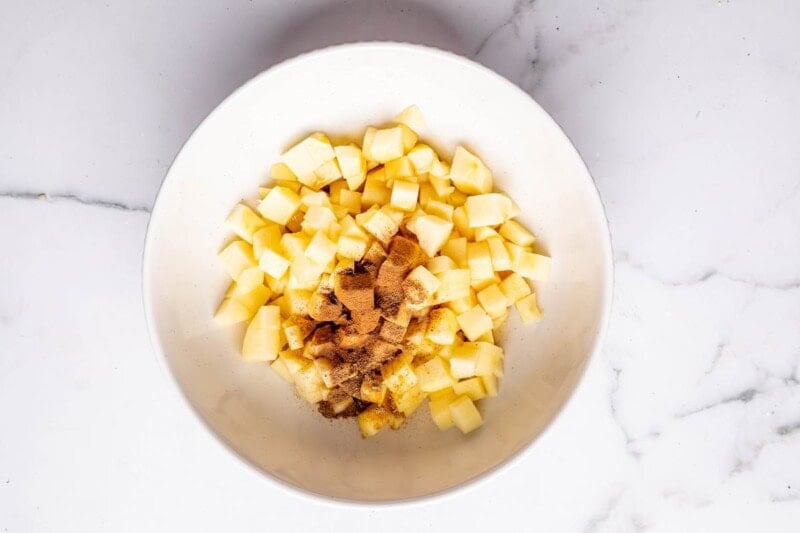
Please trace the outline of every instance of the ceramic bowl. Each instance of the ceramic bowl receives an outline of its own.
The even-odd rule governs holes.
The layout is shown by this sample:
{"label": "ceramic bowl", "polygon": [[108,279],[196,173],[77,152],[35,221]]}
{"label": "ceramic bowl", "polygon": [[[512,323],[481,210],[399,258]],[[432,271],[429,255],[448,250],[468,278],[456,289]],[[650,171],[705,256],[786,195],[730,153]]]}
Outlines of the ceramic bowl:
{"label": "ceramic bowl", "polygon": [[[270,478],[307,494],[358,502],[393,502],[418,499],[451,491],[496,470],[532,444],[568,401],[598,345],[610,310],[612,263],[607,223],[595,186],[577,151],[552,119],[525,93],[495,73],[464,58],[425,47],[391,43],[368,43],[327,48],[286,61],[255,77],[221,103],[195,131],[175,159],[160,190],[148,227],[143,270],[145,308],[153,343],[194,412],[231,451]],[[268,181],[268,169],[289,146],[311,132],[322,131],[338,136],[357,136],[367,125],[385,122],[411,103],[423,109],[429,128],[421,136],[449,158],[459,142],[477,152],[494,172],[496,187],[507,192],[523,208],[520,220],[538,235],[538,246],[553,258],[552,280],[536,287],[545,319],[534,325],[522,325],[515,311],[500,341],[507,357],[499,396],[480,402],[485,425],[467,436],[456,430],[438,431],[424,404],[400,431],[386,430],[371,439],[361,439],[355,420],[325,420],[266,365],[241,363],[238,355],[244,327],[219,328],[211,318],[229,282],[215,255],[229,236],[223,222],[233,206],[242,199],[254,197],[258,186]]]}

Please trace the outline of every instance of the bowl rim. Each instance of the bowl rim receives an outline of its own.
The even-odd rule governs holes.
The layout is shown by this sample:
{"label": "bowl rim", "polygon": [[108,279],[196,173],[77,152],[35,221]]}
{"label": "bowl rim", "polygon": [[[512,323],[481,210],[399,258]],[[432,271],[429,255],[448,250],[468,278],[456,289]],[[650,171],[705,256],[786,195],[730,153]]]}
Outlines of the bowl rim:
{"label": "bowl rim", "polygon": [[[555,121],[532,97],[518,86],[494,71],[468,58],[434,47],[397,41],[370,41],[334,45],[309,51],[281,61],[255,75],[228,95],[197,125],[178,151],[170,164],[158,189],[147,223],[142,258],[142,297],[149,339],[153,353],[159,361],[159,368],[184,405],[206,432],[231,455],[238,459],[238,464],[249,473],[255,474],[271,484],[307,501],[334,507],[359,509],[367,507],[400,508],[453,498],[486,482],[491,478],[519,464],[531,451],[536,443],[549,433],[561,415],[584,387],[586,373],[596,359],[606,337],[613,302],[614,274],[613,250],[608,219],[598,190],[585,162],[571,140]],[[364,500],[336,497],[312,491],[283,480],[262,469],[241,454],[209,425],[194,407],[172,371],[163,347],[154,316],[151,282],[152,231],[158,221],[161,194],[170,177],[173,168],[187,146],[203,126],[241,93],[259,80],[310,58],[356,50],[368,49],[380,51],[402,51],[432,56],[458,65],[489,77],[524,96],[527,101],[538,109],[546,120],[559,131],[582,167],[590,189],[592,202],[605,222],[601,245],[605,270],[603,282],[603,303],[597,333],[572,391],[536,436],[496,465],[453,486],[423,495],[390,500]]]}

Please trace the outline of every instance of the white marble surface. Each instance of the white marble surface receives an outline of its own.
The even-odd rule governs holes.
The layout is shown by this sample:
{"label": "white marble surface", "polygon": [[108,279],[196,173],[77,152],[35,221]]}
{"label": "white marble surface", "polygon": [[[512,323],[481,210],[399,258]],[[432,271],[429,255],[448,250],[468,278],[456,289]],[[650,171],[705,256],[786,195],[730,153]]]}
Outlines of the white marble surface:
{"label": "white marble surface", "polygon": [[[0,24],[0,261],[0,531],[355,531],[482,530],[503,525],[537,531],[797,531],[800,514],[800,178],[800,3],[766,0],[587,1],[583,0],[387,2],[177,1],[85,2],[6,2]],[[267,483],[228,454],[184,408],[151,352],[144,325],[140,292],[140,259],[149,208],[170,161],[195,125],[232,89],[284,56],[325,44],[372,38],[407,40],[452,49],[490,66],[528,90],[560,123],[586,159],[607,207],[617,260],[615,306],[607,342],[578,395],[552,429],[518,466],[457,497],[407,508],[346,508],[308,502]]]}

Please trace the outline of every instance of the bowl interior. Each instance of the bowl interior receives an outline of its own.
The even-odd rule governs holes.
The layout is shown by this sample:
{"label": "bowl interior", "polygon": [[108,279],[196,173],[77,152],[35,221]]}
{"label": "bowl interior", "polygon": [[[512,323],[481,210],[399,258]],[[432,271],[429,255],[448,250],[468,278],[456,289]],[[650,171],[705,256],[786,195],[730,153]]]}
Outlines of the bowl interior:
{"label": "bowl interior", "polygon": [[[209,428],[242,457],[266,473],[300,489],[333,498],[366,501],[398,500],[425,496],[462,484],[502,463],[535,439],[572,393],[602,329],[609,296],[610,256],[606,222],[593,183],[575,150],[554,122],[520,90],[483,68],[449,54],[409,45],[376,44],[343,46],[302,56],[260,75],[228,98],[197,130],[178,155],[162,187],[149,227],[144,266],[146,308],[155,345],[161,349],[180,388]],[[450,157],[457,142],[474,149],[494,171],[496,186],[508,192],[524,210],[520,219],[539,235],[539,246],[553,257],[553,280],[536,288],[546,317],[537,325],[523,326],[514,312],[501,341],[506,353],[506,374],[498,397],[481,401],[485,425],[466,437],[455,430],[440,432],[429,419],[424,405],[401,431],[387,431],[363,441],[353,420],[327,421],[265,365],[240,363],[238,353],[243,327],[220,329],[210,320],[229,282],[215,256],[228,235],[222,223],[235,202],[255,196],[256,188],[267,181],[267,170],[285,148],[314,130],[347,137],[362,132],[365,126],[390,120],[395,113],[413,102],[422,108],[430,129],[422,138]]]}

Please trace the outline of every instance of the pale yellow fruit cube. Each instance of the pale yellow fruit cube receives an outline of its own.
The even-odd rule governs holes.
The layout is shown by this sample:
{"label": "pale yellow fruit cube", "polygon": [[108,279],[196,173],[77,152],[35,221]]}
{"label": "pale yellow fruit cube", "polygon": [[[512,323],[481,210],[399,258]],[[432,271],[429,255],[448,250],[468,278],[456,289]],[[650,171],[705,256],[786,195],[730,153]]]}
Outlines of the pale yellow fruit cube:
{"label": "pale yellow fruit cube", "polygon": [[407,358],[400,357],[396,357],[383,365],[382,372],[383,379],[386,386],[393,394],[399,394],[414,387],[418,382],[418,378],[409,364]]}
{"label": "pale yellow fruit cube", "polygon": [[468,268],[467,248],[468,240],[464,237],[460,237],[458,238],[450,239],[442,246],[441,253],[451,258],[457,264],[459,268]]}
{"label": "pale yellow fruit cube", "polygon": [[331,208],[331,201],[329,195],[323,191],[315,191],[307,187],[303,187],[300,192],[301,210],[307,211],[311,206],[319,206],[329,208]]}
{"label": "pale yellow fruit cube", "polygon": [[502,291],[497,284],[492,284],[487,287],[477,292],[477,297],[480,304],[489,316],[492,318],[498,317],[504,314],[510,304]]}
{"label": "pale yellow fruit cube", "polygon": [[492,277],[483,279],[471,279],[471,288],[478,292],[493,284],[498,284],[501,282],[501,278],[495,273]]}
{"label": "pale yellow fruit cube", "polygon": [[384,163],[384,168],[385,176],[387,183],[392,183],[398,179],[405,179],[409,181],[413,181],[411,178],[415,176],[414,169],[410,160],[405,156]]}
{"label": "pale yellow fruit cube", "polygon": [[298,194],[288,188],[282,187],[274,187],[261,202],[257,208],[262,217],[281,225],[285,225],[300,206],[300,198]]}
{"label": "pale yellow fruit cube", "polygon": [[379,405],[372,405],[357,416],[357,420],[362,436],[366,438],[376,435],[382,429],[389,424],[392,418],[392,414],[387,410]]}
{"label": "pale yellow fruit cube", "polygon": [[325,269],[324,265],[320,265],[303,256],[297,256],[291,261],[289,281],[286,288],[293,289],[314,290],[319,283],[320,278]]}
{"label": "pale yellow fruit cube", "polygon": [[249,326],[251,328],[256,329],[279,330],[281,326],[281,320],[280,309],[274,305],[266,305],[259,307]]}
{"label": "pale yellow fruit cube", "polygon": [[498,233],[493,229],[489,227],[482,227],[474,228],[474,239],[476,242],[487,241],[491,238],[500,238],[502,242],[502,240]]}
{"label": "pale yellow fruit cube", "polygon": [[[493,345],[483,342],[467,342],[455,347],[449,359],[450,365],[450,373],[456,379],[463,379],[478,375],[479,366],[483,358],[487,357],[486,353],[495,358],[497,352],[493,349]],[[494,366],[490,366],[490,373],[494,371]]]}
{"label": "pale yellow fruit cube", "polygon": [[259,262],[259,268],[264,272],[276,279],[280,279],[286,272],[290,265],[290,261],[281,254],[271,248],[265,248],[262,252]]}
{"label": "pale yellow fruit cube", "polygon": [[457,315],[457,320],[459,325],[466,336],[471,341],[476,340],[487,332],[492,330],[493,324],[490,316],[478,304],[467,311]]}
{"label": "pale yellow fruit cube", "polygon": [[285,350],[280,352],[277,360],[281,360],[294,380],[294,376],[303,368],[311,362],[302,355],[303,350]]}
{"label": "pale yellow fruit cube", "polygon": [[501,237],[490,237],[486,239],[486,241],[489,247],[493,269],[497,272],[511,270],[512,264],[510,256],[503,240]]}
{"label": "pale yellow fruit cube", "polygon": [[429,257],[435,256],[448,239],[453,228],[453,223],[439,217],[432,215],[426,215],[418,218],[415,223],[415,232],[420,246]]}
{"label": "pale yellow fruit cube", "polygon": [[259,187],[258,190],[258,196],[259,200],[263,200],[272,188],[273,187]]}
{"label": "pale yellow fruit cube", "polygon": [[290,350],[298,350],[304,348],[306,334],[301,327],[288,320],[283,326],[283,333]]}
{"label": "pale yellow fruit cube", "polygon": [[526,229],[519,223],[513,220],[508,220],[499,228],[499,233],[507,240],[519,246],[529,246],[535,242],[535,238],[533,234]]}
{"label": "pale yellow fruit cube", "polygon": [[[348,208],[337,204],[335,204],[330,207],[338,221],[349,215]],[[341,226],[337,223],[331,225],[331,227],[328,232],[331,237],[335,239],[339,235],[340,227]],[[360,197],[359,200],[360,203]]]}
{"label": "pale yellow fruit cube", "polygon": [[429,304],[433,301],[434,295],[439,288],[441,284],[440,280],[425,267],[420,265],[412,270],[407,276],[402,284],[402,288],[407,302],[413,305],[425,304]]}
{"label": "pale yellow fruit cube", "polygon": [[514,303],[522,298],[532,293],[531,289],[527,281],[520,275],[516,273],[512,273],[505,278],[499,285],[500,290],[502,291],[509,303]]}
{"label": "pale yellow fruit cube", "polygon": [[445,220],[452,221],[454,212],[454,208],[447,203],[436,200],[432,200],[428,202],[425,211],[429,214],[436,216]]}
{"label": "pale yellow fruit cube", "polygon": [[300,182],[308,185],[316,180],[314,173],[321,166],[335,158],[335,154],[330,142],[324,134],[320,133],[314,133],[296,145],[292,147],[283,154],[282,160]]}
{"label": "pale yellow fruit cube", "polygon": [[[491,343],[495,343],[493,331],[491,330],[478,337],[477,341]],[[494,321],[493,323],[493,328],[494,326]]]}
{"label": "pale yellow fruit cube", "polygon": [[383,213],[393,220],[394,223],[399,226],[401,225],[407,213],[404,212],[390,205],[385,205],[380,207],[379,211]]}
{"label": "pale yellow fruit cube", "polygon": [[293,377],[283,360],[279,357],[272,362],[270,366],[280,377],[288,383],[293,383],[294,381]]}
{"label": "pale yellow fruit cube", "polygon": [[391,190],[386,186],[385,182],[377,177],[373,177],[368,175],[365,184],[362,194],[362,208],[367,208],[376,205],[380,206],[389,203],[391,196]]}
{"label": "pale yellow fruit cube", "polygon": [[275,294],[282,294],[285,290],[288,283],[289,276],[287,271],[283,276],[279,278],[275,278],[269,275],[265,275],[265,281],[269,289]]}
{"label": "pale yellow fruit cube", "polygon": [[271,179],[275,181],[292,181],[297,182],[297,177],[285,163],[281,162],[277,162],[271,166],[269,173]]}
{"label": "pale yellow fruit cube", "polygon": [[242,351],[242,360],[246,362],[264,362],[276,360],[281,347],[280,329],[267,329],[254,327],[255,321],[248,326],[243,340]]}
{"label": "pale yellow fruit cube", "polygon": [[443,255],[438,256],[434,257],[427,262],[426,267],[432,273],[436,275],[447,271],[452,270],[457,268],[457,266],[453,260],[449,256]]}
{"label": "pale yellow fruit cube", "polygon": [[391,206],[403,211],[413,211],[416,207],[420,187],[418,183],[407,181],[401,179],[397,179],[393,182],[390,203]]}
{"label": "pale yellow fruit cube", "polygon": [[438,157],[434,151],[430,146],[420,143],[413,147],[409,152],[407,156],[412,164],[417,175],[429,172],[435,161],[438,161]]}
{"label": "pale yellow fruit cube", "polygon": [[264,283],[264,273],[257,267],[251,267],[244,270],[237,279],[232,290],[229,295],[236,296],[245,295]]}
{"label": "pale yellow fruit cube", "polygon": [[253,250],[250,244],[241,240],[235,240],[218,253],[218,257],[222,263],[226,271],[233,280],[237,279],[243,271],[256,265],[256,261],[253,255]]}
{"label": "pale yellow fruit cube", "polygon": [[416,143],[417,139],[417,135],[405,125],[401,124],[395,127],[380,129],[368,128],[363,141],[362,148],[365,157],[370,160],[384,163],[403,156],[405,152],[410,150]]}
{"label": "pale yellow fruit cube", "polygon": [[486,392],[486,396],[491,397],[496,397],[498,394],[498,383],[497,378],[493,375],[487,375],[485,376],[481,376],[482,383]]}
{"label": "pale yellow fruit cube", "polygon": [[484,194],[478,194],[468,197],[464,206],[469,224],[470,228],[475,228],[483,226],[496,226],[501,224],[507,220],[511,205],[510,199],[502,193],[486,193]]}
{"label": "pale yellow fruit cube", "polygon": [[360,391],[362,401],[370,402],[378,404],[382,404],[386,396],[386,385],[382,382],[375,382],[365,379],[363,379]]}
{"label": "pale yellow fruit cube", "polygon": [[467,243],[467,260],[472,278],[480,280],[493,277],[494,271],[492,265],[490,250],[487,242],[480,242],[476,243]]}
{"label": "pale yellow fruit cube", "polygon": [[336,257],[337,245],[327,237],[324,232],[318,231],[312,238],[305,251],[306,257],[319,265],[326,265]]}
{"label": "pale yellow fruit cube", "polygon": [[395,118],[395,122],[403,124],[416,132],[422,131],[426,126],[424,117],[420,109],[417,105],[411,105],[400,112]]}
{"label": "pale yellow fruit cube", "polygon": [[362,195],[360,192],[348,190],[341,190],[340,195],[339,204],[346,209],[348,214],[355,215],[361,213],[362,205]]}
{"label": "pale yellow fruit cube", "polygon": [[493,184],[493,179],[492,174],[483,161],[463,147],[459,145],[455,151],[449,174],[452,181],[457,189],[467,194],[480,194],[492,192]]}
{"label": "pale yellow fruit cube", "polygon": [[529,252],[522,252],[516,259],[512,259],[512,270],[522,276],[534,281],[546,281],[549,279],[551,270],[551,258],[541,255]]}
{"label": "pale yellow fruit cube", "polygon": [[479,305],[477,299],[475,291],[470,288],[467,296],[447,302],[447,307],[454,311],[457,315],[469,311],[473,306]]}
{"label": "pale yellow fruit cube", "polygon": [[[284,187],[298,194],[303,186],[299,181],[293,180],[277,180],[274,182],[274,186],[279,186]],[[263,189],[263,194],[260,194],[260,199],[263,199],[266,195],[272,188],[260,188],[259,191],[260,193]]]}
{"label": "pale yellow fruit cube", "polygon": [[475,375],[481,376],[486,375],[494,375],[495,370],[500,364],[503,358],[503,349],[491,342],[481,341],[475,342],[466,342],[454,349],[454,355],[467,359],[475,359]]}
{"label": "pale yellow fruit cube", "polygon": [[307,211],[301,225],[303,231],[311,235],[320,232],[327,232],[331,225],[337,222],[336,216],[331,208],[323,206],[311,206]]}
{"label": "pale yellow fruit cube", "polygon": [[541,321],[543,314],[538,306],[535,293],[529,295],[522,298],[515,303],[515,305],[524,323],[529,323]]}
{"label": "pale yellow fruit cube", "polygon": [[419,388],[424,392],[434,392],[449,387],[453,385],[453,380],[449,373],[447,362],[439,357],[434,357],[423,364],[416,367],[415,374],[417,375]]}
{"label": "pale yellow fruit cube", "polygon": [[474,401],[480,400],[486,396],[486,392],[481,377],[474,377],[456,382],[452,387],[455,394],[460,396],[463,395],[468,397]]}
{"label": "pale yellow fruit cube", "polygon": [[453,419],[449,407],[451,401],[442,400],[438,401],[431,400],[429,403],[430,414],[433,421],[440,430],[445,430],[453,426]]}
{"label": "pale yellow fruit cube", "polygon": [[288,289],[283,295],[287,308],[287,312],[284,314],[291,315],[306,315],[308,312],[308,306],[312,294],[311,291],[305,290],[296,290]]}
{"label": "pale yellow fruit cube", "polygon": [[362,259],[366,251],[368,244],[368,240],[365,238],[356,237],[354,236],[344,235],[339,238],[337,245],[337,255],[342,258],[348,258],[357,261]]}
{"label": "pale yellow fruit cube", "polygon": [[455,341],[459,326],[456,319],[456,315],[451,309],[445,308],[438,308],[430,311],[426,337],[435,344],[442,345],[452,345]]}
{"label": "pale yellow fruit cube", "polygon": [[452,217],[455,227],[462,236],[469,240],[475,240],[475,230],[469,226],[469,222],[464,205],[455,208]]}
{"label": "pale yellow fruit cube", "polygon": [[483,422],[481,415],[471,399],[466,396],[461,396],[451,403],[449,407],[454,423],[464,434],[471,432],[481,426]]}
{"label": "pale yellow fruit cube", "polygon": [[351,216],[346,216],[340,221],[341,227],[341,231],[340,235],[345,236],[357,237],[364,239],[368,239],[367,233],[356,223],[355,219]]}
{"label": "pale yellow fruit cube", "polygon": [[251,311],[243,304],[239,301],[233,298],[224,298],[214,315],[215,322],[221,326],[227,326],[249,320],[252,315]]}
{"label": "pale yellow fruit cube", "polygon": [[341,204],[341,191],[345,190],[349,191],[350,190],[347,185],[347,183],[344,179],[340,179],[333,182],[328,185],[328,192],[322,191],[318,192],[327,196],[330,204]]}
{"label": "pale yellow fruit cube", "polygon": [[282,235],[281,233],[280,226],[272,222],[268,222],[265,227],[262,228],[254,233],[252,242],[253,250],[253,254],[255,258],[260,258],[263,252],[266,248],[270,248],[276,250],[280,249],[280,240]]}
{"label": "pale yellow fruit cube", "polygon": [[226,219],[226,224],[228,228],[249,243],[253,243],[253,234],[257,231],[265,226],[265,221],[249,207],[243,204],[237,204]]}
{"label": "pale yellow fruit cube", "polygon": [[328,359],[324,357],[319,357],[312,360],[325,386],[331,388],[334,386],[333,381],[333,375],[332,375],[334,367],[333,363]]}
{"label": "pale yellow fruit cube", "polygon": [[387,215],[384,211],[378,210],[363,223],[363,228],[382,243],[386,246],[391,239],[398,231],[399,227],[391,217]]}
{"label": "pale yellow fruit cube", "polygon": [[280,244],[286,258],[291,259],[295,257],[304,255],[305,250],[310,241],[309,235],[302,233],[284,233],[281,238]]}
{"label": "pale yellow fruit cube", "polygon": [[[406,390],[393,395],[393,402],[397,410],[408,418],[418,408],[427,396],[425,392],[421,390],[419,386],[416,385]],[[398,424],[393,426],[395,429],[400,425]]]}
{"label": "pale yellow fruit cube", "polygon": [[328,161],[316,169],[314,173],[314,179],[312,183],[307,185],[317,190],[342,178],[342,173],[336,160],[334,159]]}
{"label": "pale yellow fruit cube", "polygon": [[438,177],[442,177],[449,176],[450,170],[450,166],[447,162],[436,159],[432,164],[429,173],[431,176]]}
{"label": "pale yellow fruit cube", "polygon": [[260,307],[262,307],[269,299],[271,295],[270,289],[263,285],[256,286],[252,291],[245,294],[236,296],[235,298],[250,310],[250,317],[254,316]]}
{"label": "pale yellow fruit cube", "polygon": [[429,181],[431,185],[436,193],[440,198],[447,198],[454,192],[455,188],[451,184],[449,177],[435,177],[437,176],[429,176]]}
{"label": "pale yellow fruit cube", "polygon": [[354,191],[362,185],[366,177],[367,166],[364,157],[360,148],[354,145],[338,146],[334,148],[335,153],[340,169],[349,189]]}
{"label": "pale yellow fruit cube", "polygon": [[293,374],[296,389],[299,395],[310,403],[316,403],[322,401],[325,395],[326,387],[316,367],[313,363],[309,362],[302,368]]}

